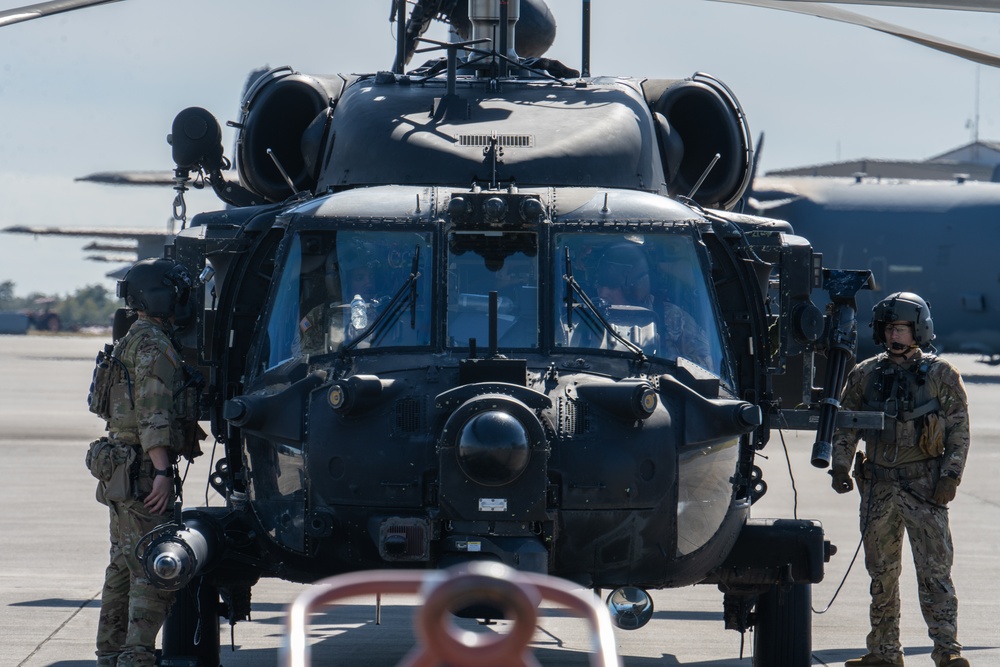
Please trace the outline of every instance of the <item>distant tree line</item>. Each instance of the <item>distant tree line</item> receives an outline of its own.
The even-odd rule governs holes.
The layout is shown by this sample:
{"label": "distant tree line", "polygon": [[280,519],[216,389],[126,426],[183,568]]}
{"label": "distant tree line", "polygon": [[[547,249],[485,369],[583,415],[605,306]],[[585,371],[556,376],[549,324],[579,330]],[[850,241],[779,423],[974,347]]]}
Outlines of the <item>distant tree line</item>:
{"label": "distant tree line", "polygon": [[88,285],[77,289],[75,293],[61,297],[34,292],[24,297],[19,297],[14,294],[15,282],[7,280],[0,283],[0,311],[13,311],[27,313],[39,322],[49,313],[57,314],[61,330],[75,330],[83,327],[100,326],[110,326],[115,310],[122,305],[116,296],[99,284]]}

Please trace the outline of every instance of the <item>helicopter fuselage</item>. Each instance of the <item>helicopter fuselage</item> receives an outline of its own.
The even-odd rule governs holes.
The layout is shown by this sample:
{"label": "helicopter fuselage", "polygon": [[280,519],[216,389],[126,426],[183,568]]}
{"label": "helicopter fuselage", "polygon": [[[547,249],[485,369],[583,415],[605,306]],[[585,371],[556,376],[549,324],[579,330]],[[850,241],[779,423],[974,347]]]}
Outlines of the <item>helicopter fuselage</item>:
{"label": "helicopter fuselage", "polygon": [[[650,587],[699,582],[727,553],[745,519],[750,500],[738,493],[741,438],[760,423],[756,407],[736,399],[731,360],[721,344],[722,320],[711,300],[701,234],[711,226],[685,206],[650,193],[565,189],[483,192],[389,186],[332,194],[292,209],[283,217],[285,238],[278,256],[278,272],[248,355],[246,389],[228,402],[228,417],[244,437],[251,505],[274,544],[297,554],[315,556],[316,575],[416,562],[434,566],[462,559],[487,558],[600,586],[627,583]],[[615,252],[642,263],[643,304],[613,304],[600,297],[600,279],[618,279],[627,268]],[[459,223],[446,213],[479,193],[484,206],[539,212],[534,220],[486,224],[474,215]],[[350,320],[357,296],[364,305],[363,324]],[[577,283],[596,311],[572,293]],[[497,295],[491,317],[489,293]]]}
{"label": "helicopter fuselage", "polygon": [[[200,575],[232,600],[231,620],[249,615],[249,590],[262,575],[307,582],[342,572],[387,568],[441,568],[483,559],[562,578],[593,588],[663,588],[710,582],[726,593],[726,627],[745,630],[759,595],[779,606],[761,645],[807,657],[808,643],[775,629],[805,608],[807,586],[820,580],[831,549],[815,522],[750,520],[750,506],[766,489],[753,462],[781,405],[771,380],[793,368],[789,360],[822,347],[825,327],[840,347],[832,367],[842,370],[851,352],[854,294],[863,282],[849,272],[823,273],[808,243],[781,222],[729,212],[749,184],[750,137],[739,104],[724,85],[703,73],[680,81],[581,77],[570,82],[527,69],[517,77],[437,75],[433,63],[415,73],[314,78],[280,68],[265,75],[245,96],[237,152],[242,185],[218,174],[220,150],[187,133],[212,119],[203,109],[184,110],[174,122],[174,147],[180,173],[196,160],[230,210],[199,214],[178,236],[171,253],[185,264],[214,273],[196,323],[182,334],[211,379],[206,414],[226,453],[211,481],[228,505],[185,511],[184,524],[151,537],[142,555],[149,577],[163,587],[183,588]],[[827,400],[820,420],[799,420],[829,437],[836,419],[835,403]],[[829,285],[833,302],[830,327],[809,295]]]}

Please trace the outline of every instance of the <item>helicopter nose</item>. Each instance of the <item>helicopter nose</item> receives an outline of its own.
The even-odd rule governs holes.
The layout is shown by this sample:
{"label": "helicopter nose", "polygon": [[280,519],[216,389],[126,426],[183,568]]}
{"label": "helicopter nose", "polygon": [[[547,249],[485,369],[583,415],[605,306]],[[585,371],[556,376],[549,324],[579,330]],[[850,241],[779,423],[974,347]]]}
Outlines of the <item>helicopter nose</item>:
{"label": "helicopter nose", "polygon": [[530,444],[527,428],[515,417],[503,411],[490,410],[476,414],[464,424],[458,437],[457,448],[459,465],[465,474],[474,481],[485,486],[498,486],[510,483],[524,471],[530,461]]}

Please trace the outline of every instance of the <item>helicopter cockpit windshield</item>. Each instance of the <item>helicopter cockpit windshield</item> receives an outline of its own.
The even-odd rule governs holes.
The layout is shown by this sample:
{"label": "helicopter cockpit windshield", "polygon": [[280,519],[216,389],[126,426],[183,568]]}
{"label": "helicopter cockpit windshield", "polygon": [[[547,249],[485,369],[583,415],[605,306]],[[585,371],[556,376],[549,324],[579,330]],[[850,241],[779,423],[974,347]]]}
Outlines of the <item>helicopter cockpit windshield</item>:
{"label": "helicopter cockpit windshield", "polygon": [[486,345],[489,333],[489,293],[497,292],[497,344],[503,348],[538,348],[538,291],[537,234],[530,232],[458,232],[452,233],[449,239],[448,278],[448,338],[450,346],[462,348],[471,347],[470,341],[476,340],[478,345]]}
{"label": "helicopter cockpit windshield", "polygon": [[720,324],[713,307],[705,274],[702,269],[694,240],[690,235],[674,233],[600,233],[582,231],[555,234],[554,284],[566,286],[566,298],[556,300],[557,347],[588,348],[628,351],[675,361],[682,357],[721,377],[726,377]]}
{"label": "helicopter cockpit windshield", "polygon": [[338,352],[348,346],[359,348],[421,346],[430,344],[431,320],[430,306],[431,294],[430,268],[433,258],[431,234],[413,231],[330,230],[324,231],[297,232],[292,235],[268,313],[263,368],[270,368],[294,357]]}

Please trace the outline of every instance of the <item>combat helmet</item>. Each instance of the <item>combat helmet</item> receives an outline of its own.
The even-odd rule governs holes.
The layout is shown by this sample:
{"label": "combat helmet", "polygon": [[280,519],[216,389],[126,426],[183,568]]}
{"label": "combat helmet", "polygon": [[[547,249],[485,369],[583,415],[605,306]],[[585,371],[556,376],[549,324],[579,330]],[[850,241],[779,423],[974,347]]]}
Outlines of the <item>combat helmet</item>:
{"label": "combat helmet", "polygon": [[929,303],[915,293],[907,292],[896,292],[888,296],[873,307],[871,324],[874,342],[878,345],[885,345],[886,341],[884,327],[887,322],[900,321],[914,322],[914,342],[921,347],[925,347],[935,338],[933,322],[931,315]]}
{"label": "combat helmet", "polygon": [[186,306],[193,286],[193,282],[187,270],[183,265],[172,260],[148,258],[135,263],[118,283],[117,296],[124,298],[127,308],[144,312],[151,317],[168,317],[178,314],[178,309]]}
{"label": "combat helmet", "polygon": [[641,280],[649,275],[649,267],[644,252],[633,243],[619,243],[608,248],[601,257],[597,270],[597,284],[602,286],[620,290],[630,301],[638,301],[648,296],[648,281],[643,288],[639,285]]}

